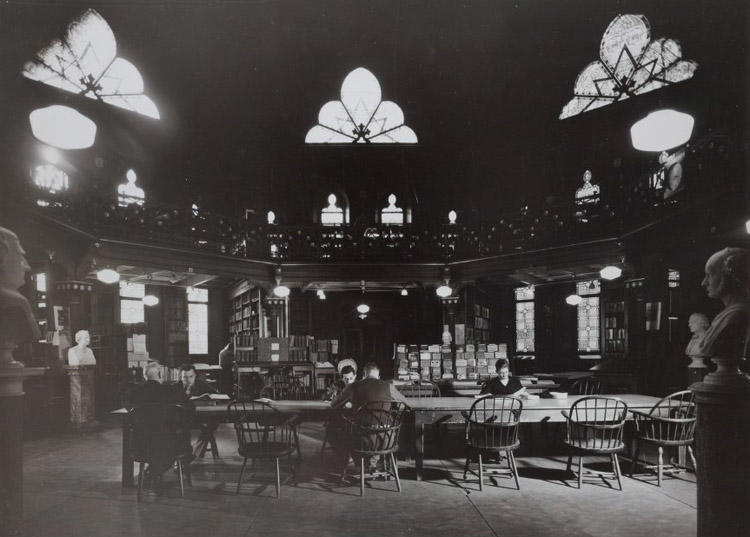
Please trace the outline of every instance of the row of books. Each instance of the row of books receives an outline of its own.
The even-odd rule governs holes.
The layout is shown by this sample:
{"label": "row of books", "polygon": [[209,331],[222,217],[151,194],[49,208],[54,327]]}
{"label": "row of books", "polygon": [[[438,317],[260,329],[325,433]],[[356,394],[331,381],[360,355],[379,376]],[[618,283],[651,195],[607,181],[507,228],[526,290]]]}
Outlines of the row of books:
{"label": "row of books", "polygon": [[317,340],[312,336],[291,335],[285,338],[260,338],[256,333],[247,332],[235,334],[235,361],[239,364],[247,364],[257,362],[330,362],[333,355],[338,354],[338,340],[321,339]]}
{"label": "row of books", "polygon": [[403,381],[424,380],[434,381],[442,379],[477,380],[491,376],[496,373],[495,365],[496,359],[507,358],[507,344],[486,344],[457,346],[456,353],[455,368],[450,345],[407,345],[401,344],[396,346],[395,362],[396,370],[396,378]]}

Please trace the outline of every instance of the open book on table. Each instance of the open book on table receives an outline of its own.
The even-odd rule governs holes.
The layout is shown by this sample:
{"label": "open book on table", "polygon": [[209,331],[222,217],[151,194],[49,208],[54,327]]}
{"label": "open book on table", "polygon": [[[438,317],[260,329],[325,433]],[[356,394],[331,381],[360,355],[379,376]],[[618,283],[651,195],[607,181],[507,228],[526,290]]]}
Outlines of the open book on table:
{"label": "open book on table", "polygon": [[226,394],[216,393],[206,393],[196,396],[191,396],[189,400],[196,401],[226,401],[230,400],[230,396]]}

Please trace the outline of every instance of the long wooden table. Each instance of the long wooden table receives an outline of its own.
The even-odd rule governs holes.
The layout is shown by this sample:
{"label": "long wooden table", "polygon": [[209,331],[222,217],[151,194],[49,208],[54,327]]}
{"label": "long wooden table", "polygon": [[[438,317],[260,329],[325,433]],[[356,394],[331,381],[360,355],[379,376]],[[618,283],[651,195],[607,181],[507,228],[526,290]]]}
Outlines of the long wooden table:
{"label": "long wooden table", "polygon": [[[413,424],[414,449],[417,480],[421,480],[423,476],[424,448],[424,425],[456,423],[463,423],[464,419],[460,412],[469,410],[475,399],[468,397],[440,397],[435,398],[409,399],[411,419],[406,422]],[[570,407],[574,402],[583,397],[575,395],[564,399],[550,399],[524,400],[521,423],[558,422],[564,421],[561,411]],[[328,402],[318,401],[274,401],[270,405],[282,412],[297,414],[301,422],[322,422],[338,411],[332,408]],[[123,415],[122,483],[124,487],[134,486],[133,472],[134,464],[128,453],[128,446],[130,442],[130,428],[125,418],[127,409],[117,409],[113,414]],[[232,421],[226,404],[215,405],[206,405],[196,404],[196,419],[202,423],[215,423]],[[660,398],[636,394],[619,394],[614,396],[624,401],[629,409],[649,411]]]}

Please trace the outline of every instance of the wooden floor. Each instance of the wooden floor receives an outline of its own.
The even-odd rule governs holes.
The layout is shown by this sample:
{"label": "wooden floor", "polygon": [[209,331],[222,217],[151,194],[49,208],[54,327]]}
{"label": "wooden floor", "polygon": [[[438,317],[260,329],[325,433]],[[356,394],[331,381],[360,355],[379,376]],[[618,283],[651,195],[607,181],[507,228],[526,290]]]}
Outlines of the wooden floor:
{"label": "wooden floor", "polygon": [[[497,486],[489,485],[480,493],[475,482],[461,480],[460,433],[449,438],[444,447],[449,456],[441,459],[429,451],[424,481],[417,482],[409,462],[400,462],[403,490],[399,496],[393,481],[373,481],[361,499],[356,481],[347,486],[338,484],[338,464],[330,451],[321,457],[322,426],[304,425],[301,431],[303,458],[300,483],[283,485],[280,499],[275,499],[272,473],[257,476],[244,485],[240,496],[233,495],[242,459],[236,456],[236,444],[231,427],[223,424],[217,434],[221,459],[200,459],[193,464],[193,486],[187,488],[185,499],[179,497],[176,474],[167,473],[163,490],[147,493],[139,504],[134,489],[120,488],[120,430],[115,421],[100,432],[78,435],[64,435],[25,443],[25,537],[45,536],[126,537],[151,536],[260,536],[435,536],[444,535],[501,536],[687,536],[695,534],[696,492],[693,475],[682,473],[678,479],[667,479],[660,489],[652,476],[624,480],[622,493],[595,477],[580,490],[574,489],[574,480],[566,474],[564,456],[518,456],[521,491],[514,490],[511,478],[497,477]],[[586,459],[594,467],[605,459]]]}

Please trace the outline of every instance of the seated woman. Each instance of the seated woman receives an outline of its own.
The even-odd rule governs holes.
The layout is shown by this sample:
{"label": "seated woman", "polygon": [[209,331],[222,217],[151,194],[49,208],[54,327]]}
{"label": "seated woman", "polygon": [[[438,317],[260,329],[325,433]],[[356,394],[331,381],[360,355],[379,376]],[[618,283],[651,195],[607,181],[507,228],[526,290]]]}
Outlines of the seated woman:
{"label": "seated woman", "polygon": [[514,395],[518,396],[527,394],[525,389],[518,378],[510,376],[508,360],[502,358],[497,360],[496,364],[497,376],[484,383],[480,392],[479,396],[488,395],[493,395],[497,396],[508,395]]}

